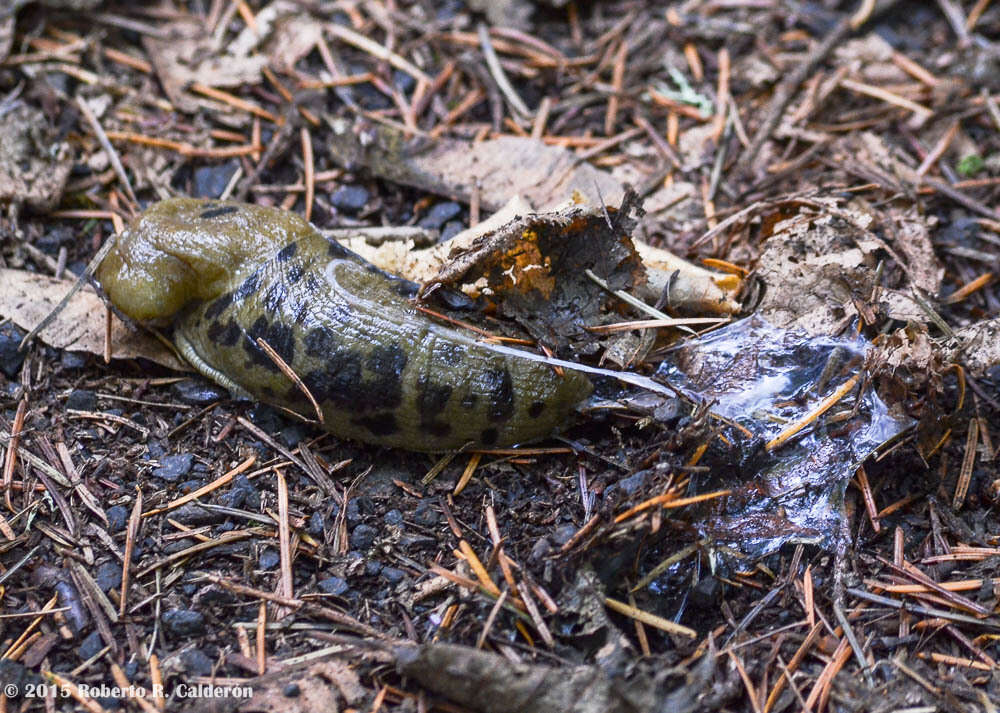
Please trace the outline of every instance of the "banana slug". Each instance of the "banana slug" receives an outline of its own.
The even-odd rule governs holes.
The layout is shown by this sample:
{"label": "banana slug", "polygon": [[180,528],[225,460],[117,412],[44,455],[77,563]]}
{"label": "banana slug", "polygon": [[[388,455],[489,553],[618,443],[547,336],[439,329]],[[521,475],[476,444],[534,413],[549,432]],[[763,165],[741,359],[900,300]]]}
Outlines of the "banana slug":
{"label": "banana slug", "polygon": [[261,337],[300,378],[323,412],[323,428],[340,437],[417,451],[457,449],[468,443],[488,447],[527,441],[548,435],[564,424],[577,404],[592,392],[591,381],[580,372],[565,370],[561,376],[534,354],[479,342],[462,332],[436,323],[409,303],[413,284],[383,272],[322,234],[295,214],[263,206],[201,199],[175,198],[154,204],[132,222],[97,269],[97,277],[108,298],[124,315],[146,325],[172,325],[175,347],[197,370],[235,393],[314,417],[316,413],[305,395],[256,342]]}

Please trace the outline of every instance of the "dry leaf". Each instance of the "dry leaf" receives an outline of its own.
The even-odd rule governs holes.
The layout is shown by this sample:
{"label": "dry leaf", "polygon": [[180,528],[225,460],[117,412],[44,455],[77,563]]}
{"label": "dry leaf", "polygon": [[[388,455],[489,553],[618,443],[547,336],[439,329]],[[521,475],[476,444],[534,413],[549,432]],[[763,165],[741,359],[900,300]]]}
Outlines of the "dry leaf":
{"label": "dry leaf", "polygon": [[[8,319],[23,329],[30,331],[46,317],[70,289],[74,282],[12,269],[0,269],[0,319]],[[55,320],[40,333],[39,337],[44,343],[57,348],[100,355],[104,352],[105,307],[100,297],[88,287],[77,292]],[[189,370],[173,353],[148,334],[130,328],[113,315],[111,337],[114,350],[113,357],[127,359],[141,357],[172,369]]]}

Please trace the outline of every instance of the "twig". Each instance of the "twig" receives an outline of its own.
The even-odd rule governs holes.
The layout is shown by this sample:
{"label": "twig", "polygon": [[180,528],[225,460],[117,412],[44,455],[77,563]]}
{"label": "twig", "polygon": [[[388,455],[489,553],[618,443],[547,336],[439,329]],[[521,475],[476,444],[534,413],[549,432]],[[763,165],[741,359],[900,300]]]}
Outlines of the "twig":
{"label": "twig", "polygon": [[138,206],[138,201],[119,157],[103,128],[82,97],[77,97],[76,103],[81,113],[90,125],[95,135],[106,154],[115,172],[134,206]]}
{"label": "twig", "polygon": [[500,63],[489,37],[489,32],[485,23],[480,23],[477,28],[480,44],[489,70],[498,87],[513,109],[523,118],[530,118],[531,112],[511,84]]}

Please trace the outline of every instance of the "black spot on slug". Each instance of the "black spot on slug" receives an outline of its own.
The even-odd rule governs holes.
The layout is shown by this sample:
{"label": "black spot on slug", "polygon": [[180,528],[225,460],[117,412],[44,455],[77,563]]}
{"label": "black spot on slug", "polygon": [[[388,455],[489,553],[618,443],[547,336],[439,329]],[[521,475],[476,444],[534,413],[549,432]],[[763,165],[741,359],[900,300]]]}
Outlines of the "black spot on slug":
{"label": "black spot on slug", "polygon": [[368,416],[352,418],[351,423],[357,426],[363,427],[376,436],[382,436],[391,435],[399,431],[399,427],[396,421],[395,416],[391,413],[381,413]]}
{"label": "black spot on slug", "polygon": [[213,321],[205,332],[209,340],[218,343],[223,331],[223,325],[217,321]]}
{"label": "black spot on slug", "polygon": [[528,413],[531,418],[537,418],[541,415],[543,411],[545,406],[544,402],[540,401],[535,401],[530,405],[528,409]]}
{"label": "black spot on slug", "polygon": [[461,364],[466,354],[466,349],[460,345],[447,342],[443,340],[438,340],[435,345],[434,354],[434,358],[441,361],[445,365],[453,367]]}
{"label": "black spot on slug", "polygon": [[298,242],[293,242],[283,248],[275,255],[278,262],[285,262],[294,257],[298,249]]}
{"label": "black spot on slug", "polygon": [[244,349],[247,353],[250,360],[247,364],[248,368],[257,365],[262,366],[271,371],[277,372],[281,370],[276,365],[259,346],[255,341],[259,338],[266,338],[268,331],[269,324],[266,317],[260,316],[255,321],[246,334],[246,339],[243,345]]}
{"label": "black spot on slug", "polygon": [[260,275],[256,272],[247,277],[244,281],[236,290],[233,294],[233,299],[239,301],[247,298],[256,292],[260,285]]}
{"label": "black spot on slug", "polygon": [[375,375],[367,385],[371,400],[376,405],[385,408],[394,408],[400,405],[402,401],[402,374],[407,362],[407,356],[398,345],[393,344],[389,346],[376,346],[372,351],[366,363],[367,369]]}
{"label": "black spot on slug", "polygon": [[260,299],[265,310],[272,313],[286,313],[286,306],[288,295],[288,285],[279,280],[271,283]]}
{"label": "black spot on slug", "polygon": [[487,416],[490,421],[501,422],[508,420],[514,413],[514,398],[512,377],[505,365],[503,369],[488,369],[484,375],[489,394],[490,402],[487,412]]}
{"label": "black spot on slug", "polygon": [[241,334],[241,330],[239,326],[233,318],[230,318],[226,324],[224,329],[220,335],[218,341],[219,344],[223,346],[231,347],[236,345]]}
{"label": "black spot on slug", "polygon": [[257,343],[257,339],[261,339],[267,343],[282,360],[289,364],[294,360],[294,352],[295,344],[293,326],[277,322],[269,325],[267,318],[262,316],[256,320],[247,333],[247,340],[243,345],[250,358],[250,365],[262,366],[268,370],[276,372],[281,370],[271,358]]}
{"label": "black spot on slug", "polygon": [[418,390],[416,402],[418,412],[422,419],[431,420],[437,417],[446,406],[452,391],[452,386],[445,384],[436,384],[425,378],[421,378],[418,383]]}
{"label": "black spot on slug", "polygon": [[233,300],[233,295],[231,292],[227,292],[214,300],[206,309],[204,315],[205,319],[213,320],[217,318],[224,310],[230,306]]}
{"label": "black spot on slug", "polygon": [[211,208],[204,211],[199,215],[199,219],[210,219],[233,213],[238,212],[238,208],[235,206],[220,206],[222,207]]}
{"label": "black spot on slug", "polygon": [[427,424],[421,424],[420,428],[424,432],[437,437],[447,437],[451,432],[451,426],[447,423],[442,421],[439,421]]}
{"label": "black spot on slug", "polygon": [[207,338],[211,341],[222,346],[230,347],[235,346],[239,339],[241,331],[238,325],[231,316],[228,321],[224,323],[220,320],[215,320],[211,321],[205,333]]}
{"label": "black spot on slug", "polygon": [[308,356],[319,357],[327,356],[336,350],[336,341],[334,336],[329,328],[321,327],[317,327],[310,330],[305,337],[305,343],[306,353]]}
{"label": "black spot on slug", "polygon": [[304,270],[303,266],[299,264],[296,264],[289,267],[286,273],[286,278],[289,284],[295,284],[300,281],[304,274]]}
{"label": "black spot on slug", "polygon": [[419,380],[416,402],[417,411],[421,421],[420,426],[421,431],[440,437],[448,435],[452,429],[449,424],[439,419],[447,404],[452,392],[452,386],[445,384],[438,384],[430,382],[425,376]]}
{"label": "black spot on slug", "polygon": [[299,243],[290,243],[280,250],[279,250],[277,255],[274,256],[278,262],[287,262],[292,259],[299,250]]}
{"label": "black spot on slug", "polygon": [[327,252],[330,257],[337,258],[350,258],[354,257],[353,253],[336,241],[328,239],[328,243]]}
{"label": "black spot on slug", "polygon": [[499,433],[496,428],[488,428],[481,431],[480,439],[483,445],[493,445],[498,441]]}
{"label": "black spot on slug", "polygon": [[338,408],[349,409],[357,413],[370,413],[398,407],[402,402],[402,375],[408,359],[399,346],[375,347],[366,357],[362,352],[337,346],[334,336],[328,331],[316,328],[306,335],[305,343],[307,355],[322,355],[324,367],[311,371],[303,376],[303,381],[318,402],[327,402]]}
{"label": "black spot on slug", "polygon": [[295,341],[294,334],[294,330],[292,326],[275,322],[271,327],[265,340],[284,361],[289,365],[294,359]]}
{"label": "black spot on slug", "polygon": [[[339,408],[351,407],[357,410],[364,410],[362,382],[362,355],[355,351],[331,349],[324,356],[324,368],[311,371],[302,377],[304,383],[317,402],[328,402]],[[307,334],[307,352],[309,337]]]}
{"label": "black spot on slug", "polygon": [[419,286],[410,281],[401,279],[393,280],[393,290],[402,297],[408,299],[415,297],[419,290]]}

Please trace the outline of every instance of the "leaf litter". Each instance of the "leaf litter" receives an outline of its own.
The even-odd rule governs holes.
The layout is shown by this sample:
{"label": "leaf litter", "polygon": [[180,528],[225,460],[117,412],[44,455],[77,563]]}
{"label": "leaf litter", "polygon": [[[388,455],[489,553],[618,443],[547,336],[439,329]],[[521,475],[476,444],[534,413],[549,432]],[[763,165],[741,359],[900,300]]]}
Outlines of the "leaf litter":
{"label": "leaf litter", "polygon": [[[606,361],[666,377],[685,398],[644,395],[609,383],[559,445],[461,457],[433,468],[401,456],[308,437],[277,415],[227,402],[192,407],[199,395],[70,358],[37,342],[4,386],[0,428],[5,494],[5,605],[41,623],[37,638],[11,619],[4,679],[23,682],[38,671],[67,682],[186,680],[252,682],[257,709],[281,708],[296,685],[280,668],[316,651],[333,667],[298,683],[322,707],[420,708],[429,690],[475,709],[589,709],[581,691],[622,710],[881,710],[920,705],[975,711],[995,700],[995,518],[998,309],[996,290],[995,61],[983,48],[997,11],[987,3],[944,3],[850,15],[807,8],[793,18],[772,7],[623,4],[620,15],[576,4],[544,10],[510,2],[518,27],[476,27],[477,15],[423,17],[426,7],[410,3],[342,5],[340,16],[280,1],[149,11],[110,3],[92,21],[20,1],[1,21],[3,110],[44,107],[32,130],[66,143],[75,158],[29,150],[7,168],[2,317],[32,325],[63,292],[49,277],[90,256],[90,241],[59,242],[50,222],[90,219],[176,192],[244,196],[310,213],[320,228],[376,229],[419,221],[435,197],[459,201],[465,234],[422,252],[387,243],[378,249],[446,309],[487,306],[490,332],[518,332],[574,357],[594,349]],[[104,316],[90,293],[79,292],[71,319],[42,335],[45,344],[101,353]],[[420,647],[395,656],[403,674],[386,674],[358,652],[385,631]],[[678,329],[674,315],[725,315],[756,314],[697,339]],[[126,544],[139,559],[121,591],[101,580]],[[360,212],[339,212],[331,189],[347,184],[369,191]],[[48,626],[53,591],[73,604],[68,638]],[[164,518],[157,507],[186,491],[201,501]],[[629,183],[643,196],[644,216],[621,209]],[[472,225],[513,198],[523,201],[493,225]],[[179,483],[155,476],[169,462],[191,468]],[[626,297],[640,296],[670,319],[639,313]],[[92,107],[99,126],[77,120],[75,98]],[[661,248],[705,262],[714,272],[651,251]],[[438,582],[420,601],[408,596],[422,581]],[[147,609],[154,586],[169,612]],[[87,655],[87,629],[107,649]],[[131,338],[114,326],[116,351]],[[19,210],[51,211],[48,223]],[[101,705],[76,687],[80,705]]]}

